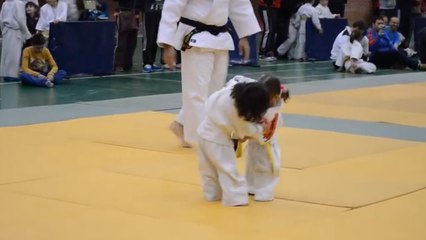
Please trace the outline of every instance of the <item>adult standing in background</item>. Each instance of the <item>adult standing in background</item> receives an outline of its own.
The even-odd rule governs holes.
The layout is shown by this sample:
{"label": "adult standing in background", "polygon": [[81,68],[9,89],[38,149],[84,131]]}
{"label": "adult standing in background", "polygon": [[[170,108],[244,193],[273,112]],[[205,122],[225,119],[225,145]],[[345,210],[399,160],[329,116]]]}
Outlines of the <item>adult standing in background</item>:
{"label": "adult standing in background", "polygon": [[417,50],[419,58],[419,59],[421,62],[425,67],[426,69],[426,27],[424,27],[418,32],[419,38],[418,48]]}
{"label": "adult standing in background", "polygon": [[[37,30],[36,31],[36,26],[38,22],[40,15],[40,9],[38,3],[32,1],[28,1],[25,5],[26,17],[26,23],[27,27],[31,34],[32,35],[36,34]],[[27,39],[29,40],[26,40],[23,46],[23,49],[29,46],[31,46],[31,39]]]}
{"label": "adult standing in background", "polygon": [[23,43],[32,36],[31,35],[26,25],[25,3],[20,0],[6,0],[3,4],[0,13],[0,28],[2,35],[2,47],[0,63],[0,76],[6,81],[19,81],[18,76]]}
{"label": "adult standing in background", "polygon": [[329,5],[330,11],[334,14],[339,14],[342,18],[344,17],[345,9],[345,5],[347,2],[347,0],[329,0],[328,7]]}
{"label": "adult standing in background", "polygon": [[258,0],[258,12],[260,21],[263,26],[263,30],[261,35],[259,54],[260,59],[267,61],[273,61],[277,60],[276,56],[276,38],[278,27],[278,16],[281,5],[281,0]]}
{"label": "adult standing in background", "polygon": [[157,41],[160,46],[164,48],[163,57],[164,62],[170,66],[175,66],[175,49],[182,50],[182,108],[176,120],[170,127],[174,134],[181,140],[182,146],[194,145],[198,138],[196,130],[204,115],[204,103],[209,95],[223,87],[226,79],[229,61],[229,50],[234,50],[234,43],[226,25],[229,17],[240,39],[239,44],[240,54],[245,62],[249,60],[250,46],[247,37],[261,31],[250,0],[166,0],[164,4]]}
{"label": "adult standing in background", "polygon": [[43,5],[40,10],[40,17],[38,22],[36,26],[36,30],[42,33],[46,38],[48,37],[48,33],[50,29],[50,23],[52,23],[56,24],[60,22],[66,22],[67,20],[67,15],[68,7],[66,3],[62,1],[54,0],[46,0],[46,4]]}
{"label": "adult standing in background", "polygon": [[38,22],[40,15],[40,9],[38,4],[34,2],[30,1],[28,1],[25,5],[26,17],[26,21],[28,29],[33,36],[36,32],[36,26]]}
{"label": "adult standing in background", "polygon": [[411,29],[410,24],[411,14],[413,3],[412,5],[412,0],[397,0],[397,8],[399,9],[400,13],[400,24],[399,31],[400,31],[402,35],[406,37],[406,40],[405,45],[408,46],[409,44]]}
{"label": "adult standing in background", "polygon": [[59,1],[64,1],[67,5],[67,21],[78,21],[79,17],[79,9],[78,11],[76,0],[61,0]]}
{"label": "adult standing in background", "polygon": [[137,37],[139,26],[139,20],[140,10],[143,9],[143,2],[139,0],[114,0],[118,2],[119,7],[119,11],[117,17],[117,33],[118,31],[117,43],[115,51],[115,60],[114,64],[116,71],[131,71],[133,67],[133,56],[136,48],[137,42]]}
{"label": "adult standing in background", "polygon": [[145,0],[144,15],[144,22],[145,36],[142,41],[145,41],[145,47],[143,50],[143,62],[144,66],[143,68],[144,72],[148,72],[159,71],[163,70],[163,68],[156,65],[155,63],[157,51],[158,46],[156,42],[158,33],[159,24],[161,17],[161,12],[164,4],[164,0]]}

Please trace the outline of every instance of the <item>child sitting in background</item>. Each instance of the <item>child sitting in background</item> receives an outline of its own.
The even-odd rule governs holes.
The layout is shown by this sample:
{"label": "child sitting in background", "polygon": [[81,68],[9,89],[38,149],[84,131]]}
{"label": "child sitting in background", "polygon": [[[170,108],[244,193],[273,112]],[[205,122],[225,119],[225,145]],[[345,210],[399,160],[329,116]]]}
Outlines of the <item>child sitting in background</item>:
{"label": "child sitting in background", "polygon": [[199,126],[197,131],[199,135],[197,150],[198,150],[199,169],[202,181],[202,185],[205,198],[209,201],[213,201],[222,200],[223,205],[232,206],[240,206],[248,204],[248,192],[245,178],[238,173],[236,166],[236,156],[234,150],[233,139],[239,139],[243,141],[249,138],[262,142],[264,141],[263,136],[265,129],[270,129],[270,124],[266,121],[262,121],[263,117],[270,105],[269,94],[264,84],[256,82],[249,83],[238,83],[232,87],[225,87],[214,93],[207,99],[205,109],[205,117]]}
{"label": "child sitting in background", "polygon": [[51,88],[56,84],[63,80],[67,73],[63,70],[58,70],[58,67],[49,50],[45,46],[46,41],[44,37],[41,33],[38,33],[33,36],[31,40],[32,46],[25,48],[23,52],[20,78],[22,83],[36,86],[47,87]]}
{"label": "child sitting in background", "polygon": [[347,42],[343,44],[340,54],[336,62],[336,66],[341,66],[341,71],[345,70],[354,73],[374,73],[377,69],[376,65],[370,62],[367,62],[362,59],[363,53],[363,48],[360,42],[364,36],[362,30],[353,30]]}

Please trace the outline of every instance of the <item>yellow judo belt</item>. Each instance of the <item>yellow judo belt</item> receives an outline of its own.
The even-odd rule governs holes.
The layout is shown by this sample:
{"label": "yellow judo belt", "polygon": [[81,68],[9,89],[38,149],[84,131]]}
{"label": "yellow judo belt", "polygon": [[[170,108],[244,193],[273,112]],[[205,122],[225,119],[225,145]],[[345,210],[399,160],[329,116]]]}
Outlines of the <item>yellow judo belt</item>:
{"label": "yellow judo belt", "polygon": [[[274,156],[271,144],[269,141],[264,144],[264,145],[268,160],[270,162],[272,170],[273,175],[274,174],[276,173],[275,166]],[[236,157],[239,158],[242,156],[242,142],[237,140],[236,139],[236,144],[235,149]]]}

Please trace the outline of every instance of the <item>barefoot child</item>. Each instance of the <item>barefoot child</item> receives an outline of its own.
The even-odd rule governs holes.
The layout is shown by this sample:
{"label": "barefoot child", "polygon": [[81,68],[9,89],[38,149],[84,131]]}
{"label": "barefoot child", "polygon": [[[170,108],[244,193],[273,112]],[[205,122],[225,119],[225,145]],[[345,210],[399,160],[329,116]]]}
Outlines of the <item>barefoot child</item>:
{"label": "barefoot child", "polygon": [[244,140],[250,138],[259,142],[263,142],[264,129],[269,129],[270,127],[267,121],[261,122],[265,113],[270,106],[269,94],[264,84],[256,82],[250,83],[238,83],[232,87],[225,87],[211,95],[206,102],[205,111],[205,117],[198,128],[199,139],[198,142],[198,149],[199,169],[202,180],[202,185],[205,198],[209,201],[213,201],[222,200],[223,205],[232,206],[248,205],[248,193],[245,178],[238,173],[236,166],[236,158],[232,139],[237,139]]}

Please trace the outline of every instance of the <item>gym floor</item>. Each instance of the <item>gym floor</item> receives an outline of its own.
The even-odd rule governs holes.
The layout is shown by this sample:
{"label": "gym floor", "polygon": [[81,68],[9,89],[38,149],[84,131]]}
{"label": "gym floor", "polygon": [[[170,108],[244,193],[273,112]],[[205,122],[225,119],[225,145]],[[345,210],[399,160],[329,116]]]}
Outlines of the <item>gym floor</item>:
{"label": "gym floor", "polygon": [[[240,74],[255,78],[264,73],[271,73],[280,77],[290,90],[292,96],[283,109],[283,125],[278,129],[282,154],[280,182],[276,188],[276,199],[271,202],[252,202],[246,207],[223,207],[220,202],[208,202],[203,199],[195,154],[192,150],[180,148],[178,140],[167,129],[181,105],[179,72],[145,73],[136,72],[114,76],[73,78],[51,89],[23,86],[19,83],[0,83],[0,239],[62,240],[71,239],[121,239],[224,239],[331,240],[426,239],[424,224],[426,217],[426,74],[407,70],[379,70],[375,75],[357,75],[333,72],[330,62],[301,63],[279,62],[252,67],[231,67],[228,78]],[[238,159],[238,166],[243,174],[244,159]]]}

